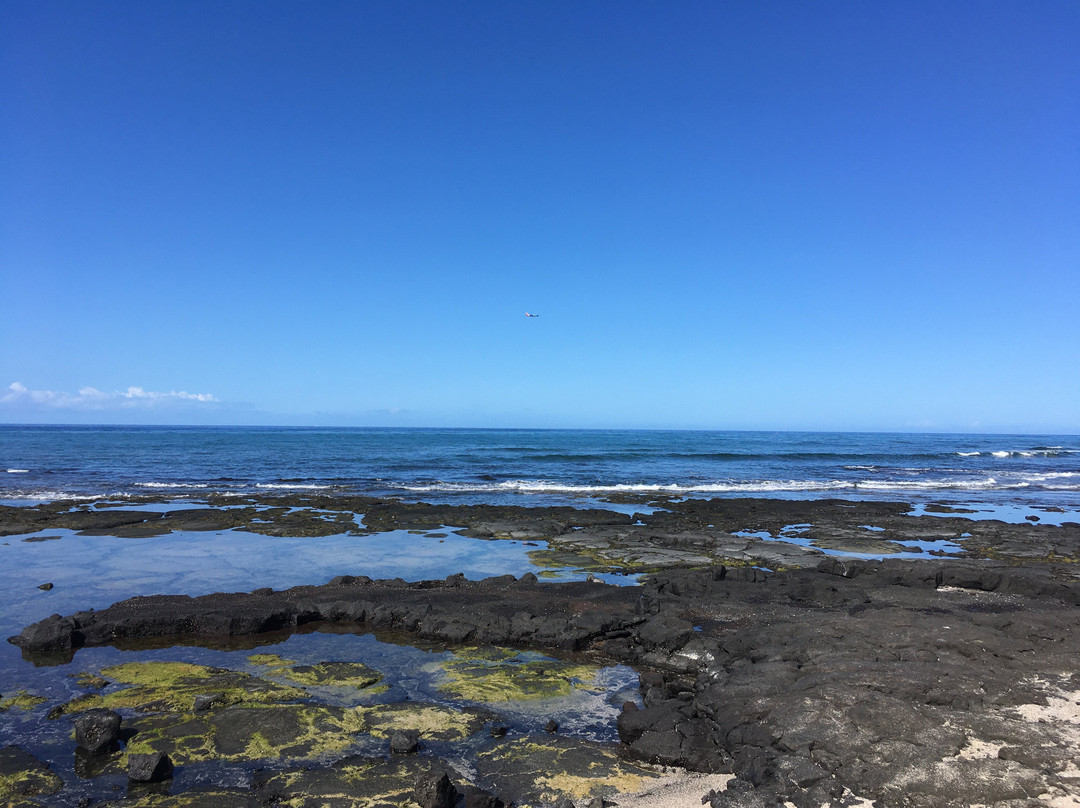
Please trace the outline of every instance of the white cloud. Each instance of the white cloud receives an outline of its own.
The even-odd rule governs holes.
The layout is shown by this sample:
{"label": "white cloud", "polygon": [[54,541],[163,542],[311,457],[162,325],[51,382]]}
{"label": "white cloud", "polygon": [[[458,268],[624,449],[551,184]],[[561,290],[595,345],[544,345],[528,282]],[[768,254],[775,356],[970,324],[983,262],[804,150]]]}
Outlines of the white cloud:
{"label": "white cloud", "polygon": [[0,404],[13,406],[28,405],[54,409],[89,410],[99,410],[121,408],[147,408],[161,405],[185,403],[218,403],[213,395],[205,393],[189,393],[185,391],[155,392],[136,386],[128,387],[126,391],[104,392],[91,387],[82,388],[75,394],[60,391],[42,390],[31,390],[19,382],[13,382],[0,397]]}

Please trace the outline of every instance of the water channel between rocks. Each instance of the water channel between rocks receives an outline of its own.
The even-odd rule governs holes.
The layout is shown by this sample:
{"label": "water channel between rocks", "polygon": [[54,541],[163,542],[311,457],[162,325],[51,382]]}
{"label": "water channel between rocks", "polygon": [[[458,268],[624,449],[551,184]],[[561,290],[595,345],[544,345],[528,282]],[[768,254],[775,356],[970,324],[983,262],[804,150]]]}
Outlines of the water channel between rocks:
{"label": "water channel between rocks", "polygon": [[[527,744],[553,720],[559,725],[559,742],[615,743],[615,720],[624,701],[640,702],[636,671],[624,665],[603,666],[512,649],[442,647],[418,642],[416,637],[377,636],[360,626],[317,626],[301,633],[252,637],[230,649],[183,646],[153,649],[87,648],[66,665],[39,668],[22,659],[16,646],[0,643],[0,748],[15,744],[46,762],[65,784],[53,800],[114,799],[122,795],[127,781],[117,761],[95,767],[73,753],[71,717],[87,706],[111,706],[125,716],[125,724],[168,748],[177,765],[173,793],[202,785],[246,787],[255,767],[331,761],[349,754],[385,755],[389,732],[416,727],[425,738],[424,754],[439,756],[475,777],[477,762],[496,752],[492,728],[506,728],[499,745]],[[157,594],[203,594],[323,583],[340,573],[423,581],[462,571],[468,579],[533,572],[550,580],[581,580],[587,573],[575,568],[549,568],[529,557],[546,549],[546,542],[469,539],[450,529],[299,538],[266,536],[242,531],[182,531],[144,538],[84,535],[64,528],[6,537],[0,542],[0,630],[5,638],[49,614],[101,608],[131,596]],[[198,681],[205,671],[230,671],[249,683],[274,683],[286,689],[280,700],[260,706],[260,727],[245,735],[242,728],[249,692],[229,714],[237,725],[227,733],[195,722],[210,739],[183,735],[192,723],[191,702],[196,692],[221,685]],[[182,703],[144,718],[166,693],[180,693]],[[265,723],[272,710],[278,727],[292,742],[266,737]],[[636,576],[601,575],[612,583],[635,584]],[[350,666],[373,673],[360,680],[348,676]]]}

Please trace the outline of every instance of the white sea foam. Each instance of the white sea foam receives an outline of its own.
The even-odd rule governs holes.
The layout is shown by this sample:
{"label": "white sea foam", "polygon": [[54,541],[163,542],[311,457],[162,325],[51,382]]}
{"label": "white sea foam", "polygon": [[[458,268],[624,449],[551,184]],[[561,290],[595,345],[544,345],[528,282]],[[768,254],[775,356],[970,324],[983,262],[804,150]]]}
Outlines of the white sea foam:
{"label": "white sea foam", "polygon": [[1059,472],[1051,474],[1035,474],[1007,479],[994,477],[986,477],[975,479],[927,478],[904,480],[867,479],[854,481],[840,480],[764,480],[685,484],[628,484],[594,485],[573,484],[542,480],[512,480],[495,483],[437,482],[395,486],[403,490],[416,493],[487,494],[495,493],[554,494],[590,496],[622,493],[627,494],[687,495],[700,494],[845,491],[906,492],[934,490],[983,491],[1025,489],[1035,485],[1054,490],[1080,490],[1080,484],[1058,481],[1080,476],[1078,472]]}
{"label": "white sea foam", "polygon": [[967,457],[980,456],[982,452],[976,451],[970,452],[957,452],[956,454],[963,457]]}
{"label": "white sea foam", "polygon": [[6,473],[18,474],[25,473],[29,473],[29,469],[19,469],[14,468],[10,469],[6,469]]}
{"label": "white sea foam", "polygon": [[198,489],[205,489],[209,487],[209,484],[186,483],[147,482],[135,483],[135,487],[161,489],[181,489],[185,488]]}
{"label": "white sea foam", "polygon": [[2,499],[7,500],[39,501],[52,502],[61,500],[70,501],[91,501],[103,498],[107,495],[98,494],[94,495],[74,494],[68,492],[49,490],[38,490],[30,491],[16,490],[3,492]]}
{"label": "white sea foam", "polygon": [[615,493],[648,494],[733,493],[746,492],[840,490],[854,487],[852,483],[843,481],[758,481],[686,485],[682,484],[640,484],[578,485],[539,480],[512,480],[498,483],[450,483],[442,482],[414,485],[401,485],[400,489],[418,493],[529,493],[590,495]]}
{"label": "white sea foam", "polygon": [[258,483],[255,487],[260,489],[279,490],[320,490],[329,489],[333,486],[313,484],[289,483]]}
{"label": "white sea foam", "polygon": [[1073,454],[1080,453],[1079,449],[1066,449],[1062,447],[1040,447],[1040,448],[1025,450],[1001,450],[988,453],[996,458],[1019,457],[1031,458],[1032,457],[1055,457],[1065,454]]}

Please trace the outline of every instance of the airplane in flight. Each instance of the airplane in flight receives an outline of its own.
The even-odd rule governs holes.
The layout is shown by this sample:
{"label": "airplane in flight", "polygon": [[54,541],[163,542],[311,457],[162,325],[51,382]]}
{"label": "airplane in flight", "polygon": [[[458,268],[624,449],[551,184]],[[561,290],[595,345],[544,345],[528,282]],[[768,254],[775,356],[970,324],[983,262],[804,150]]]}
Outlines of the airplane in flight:
{"label": "airplane in flight", "polygon": [[533,314],[526,312],[525,315],[527,317],[538,317],[541,315],[537,314]]}

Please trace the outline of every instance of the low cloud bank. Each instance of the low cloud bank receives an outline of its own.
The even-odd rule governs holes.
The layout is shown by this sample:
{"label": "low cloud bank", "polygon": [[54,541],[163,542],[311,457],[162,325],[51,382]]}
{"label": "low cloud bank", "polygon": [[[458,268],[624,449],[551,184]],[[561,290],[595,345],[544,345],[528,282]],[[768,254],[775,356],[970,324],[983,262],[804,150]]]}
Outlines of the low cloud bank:
{"label": "low cloud bank", "polygon": [[104,392],[92,387],[81,388],[76,394],[61,391],[33,390],[18,382],[13,382],[0,397],[0,405],[66,410],[93,410],[147,408],[170,404],[198,404],[219,403],[212,394],[181,391],[159,392],[149,391],[137,386],[128,387],[126,391]]}

